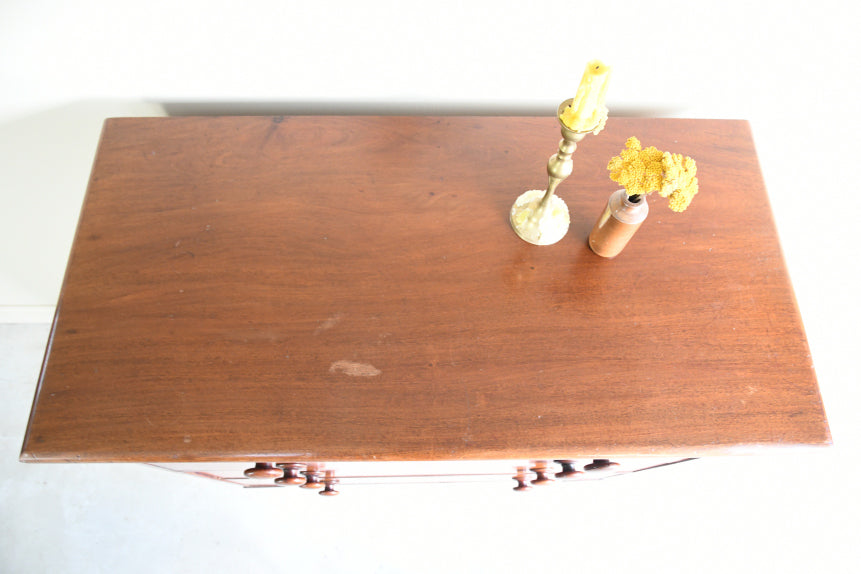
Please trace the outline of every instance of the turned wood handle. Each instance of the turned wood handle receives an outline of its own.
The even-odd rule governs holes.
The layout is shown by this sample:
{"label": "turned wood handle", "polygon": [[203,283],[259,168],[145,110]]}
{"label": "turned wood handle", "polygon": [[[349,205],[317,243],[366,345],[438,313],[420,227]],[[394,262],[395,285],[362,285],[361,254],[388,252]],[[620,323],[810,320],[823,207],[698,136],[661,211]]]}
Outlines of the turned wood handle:
{"label": "turned wood handle", "polygon": [[300,485],[305,482],[305,478],[300,475],[300,471],[304,469],[306,465],[299,463],[279,463],[275,465],[283,470],[283,476],[275,479],[274,483],[285,485]]}
{"label": "turned wood handle", "polygon": [[325,496],[335,496],[339,494],[339,491],[335,490],[334,485],[340,481],[334,477],[334,471],[330,470],[325,471],[324,485],[325,485],[323,490],[319,492],[320,495]]}
{"label": "turned wood handle", "polygon": [[251,478],[274,478],[282,475],[282,471],[274,466],[272,463],[259,462],[252,468],[247,469],[243,472],[245,476]]}
{"label": "turned wood handle", "polygon": [[529,469],[536,474],[537,478],[531,481],[531,484],[540,486],[550,484],[554,482],[553,471],[552,467],[545,461],[537,461],[535,466]]}
{"label": "turned wood handle", "polygon": [[562,467],[562,471],[555,474],[557,479],[567,479],[576,477],[578,475],[583,474],[583,471],[576,470],[574,466],[575,462],[574,460],[556,460],[555,462],[559,463]]}
{"label": "turned wood handle", "polygon": [[517,486],[512,489],[519,492],[531,490],[532,487],[530,486],[528,481],[529,477],[528,469],[525,467],[517,467],[517,474],[512,478],[517,482]]}
{"label": "turned wood handle", "polygon": [[585,465],[584,469],[587,471],[593,471],[606,470],[612,467],[619,466],[619,463],[615,462],[612,462],[608,459],[593,459],[592,463]]}
{"label": "turned wood handle", "polygon": [[300,485],[300,488],[309,489],[319,489],[324,486],[321,480],[323,474],[317,469],[310,468],[300,473],[306,477],[304,483]]}

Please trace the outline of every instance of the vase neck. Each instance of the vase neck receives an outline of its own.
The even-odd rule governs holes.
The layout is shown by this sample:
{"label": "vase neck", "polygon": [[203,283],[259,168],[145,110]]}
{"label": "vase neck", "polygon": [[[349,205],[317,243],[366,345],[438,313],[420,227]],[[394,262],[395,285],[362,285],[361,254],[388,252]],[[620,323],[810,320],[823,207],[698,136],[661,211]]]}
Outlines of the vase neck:
{"label": "vase neck", "polygon": [[648,203],[645,195],[639,195],[637,201],[633,201],[624,189],[620,189],[611,196],[609,204],[610,211],[616,219],[624,223],[636,224],[642,222],[647,216],[649,209]]}
{"label": "vase neck", "polygon": [[646,196],[642,194],[638,194],[628,195],[626,191],[622,199],[624,203],[627,207],[634,208],[641,207],[641,205],[646,203]]}

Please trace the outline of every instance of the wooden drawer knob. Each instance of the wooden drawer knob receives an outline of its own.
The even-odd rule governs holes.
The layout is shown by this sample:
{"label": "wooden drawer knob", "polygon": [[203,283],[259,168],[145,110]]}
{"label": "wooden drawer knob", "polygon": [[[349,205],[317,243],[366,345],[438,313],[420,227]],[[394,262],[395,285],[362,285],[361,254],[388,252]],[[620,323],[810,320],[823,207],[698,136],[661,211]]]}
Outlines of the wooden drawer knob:
{"label": "wooden drawer knob", "polygon": [[298,463],[279,463],[275,465],[283,470],[283,476],[275,479],[274,483],[285,485],[300,485],[305,482],[305,478],[300,475],[300,471],[304,469],[306,465]]}
{"label": "wooden drawer knob", "polygon": [[255,463],[255,467],[244,470],[244,476],[251,478],[274,478],[282,475],[282,471],[274,466],[272,463],[262,463]]}
{"label": "wooden drawer knob", "polygon": [[531,484],[540,486],[549,484],[554,482],[553,474],[553,469],[544,461],[535,463],[537,465],[529,469],[536,474],[537,478],[531,481]]}
{"label": "wooden drawer knob", "polygon": [[568,479],[576,477],[578,475],[583,474],[583,471],[579,471],[575,469],[574,465],[575,461],[571,460],[556,460],[555,462],[559,463],[562,467],[562,471],[555,474],[557,479]]}
{"label": "wooden drawer knob", "polygon": [[612,467],[619,466],[619,463],[615,462],[612,462],[608,459],[593,459],[592,463],[585,465],[584,469],[587,471],[594,471],[607,470]]}
{"label": "wooden drawer knob", "polygon": [[526,467],[517,467],[517,474],[512,478],[517,482],[517,486],[512,489],[519,492],[531,490],[531,487],[528,482],[529,475],[528,471]]}
{"label": "wooden drawer knob", "polygon": [[306,477],[304,483],[300,485],[300,488],[311,489],[319,489],[324,486],[321,480],[322,474],[319,470],[310,468],[300,473]]}
{"label": "wooden drawer knob", "polygon": [[324,485],[325,485],[323,490],[319,492],[320,495],[325,496],[335,496],[339,494],[339,491],[335,490],[334,485],[340,482],[334,476],[334,471],[330,470],[325,471]]}

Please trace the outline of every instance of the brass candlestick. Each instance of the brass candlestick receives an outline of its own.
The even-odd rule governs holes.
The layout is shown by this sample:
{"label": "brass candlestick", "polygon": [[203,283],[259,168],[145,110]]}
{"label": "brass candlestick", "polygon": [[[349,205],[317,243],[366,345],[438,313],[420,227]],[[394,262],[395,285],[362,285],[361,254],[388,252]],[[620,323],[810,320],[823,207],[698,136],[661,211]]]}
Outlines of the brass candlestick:
{"label": "brass candlestick", "polygon": [[551,245],[561,240],[567,232],[570,222],[569,209],[562,199],[555,195],[555,191],[559,184],[573,172],[573,161],[571,157],[580,141],[590,132],[596,133],[602,129],[606,114],[593,129],[582,131],[575,131],[568,128],[562,120],[563,111],[573,102],[573,98],[561,103],[557,110],[557,118],[560,124],[563,139],[559,143],[558,152],[550,157],[547,165],[548,181],[548,190],[529,190],[519,196],[511,208],[510,221],[513,229],[523,240],[536,245]]}

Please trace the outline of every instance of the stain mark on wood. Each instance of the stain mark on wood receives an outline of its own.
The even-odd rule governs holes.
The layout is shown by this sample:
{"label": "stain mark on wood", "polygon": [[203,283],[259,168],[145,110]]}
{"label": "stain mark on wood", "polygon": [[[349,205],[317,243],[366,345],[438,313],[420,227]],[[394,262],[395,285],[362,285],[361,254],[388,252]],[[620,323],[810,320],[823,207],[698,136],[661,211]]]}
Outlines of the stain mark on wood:
{"label": "stain mark on wood", "polygon": [[342,314],[338,314],[334,316],[327,319],[320,324],[314,331],[314,335],[317,335],[323,332],[331,329],[335,326],[340,322],[342,318]]}
{"label": "stain mark on wood", "polygon": [[341,373],[349,376],[370,377],[381,375],[381,371],[372,365],[344,360],[340,360],[332,363],[329,370],[330,373]]}

